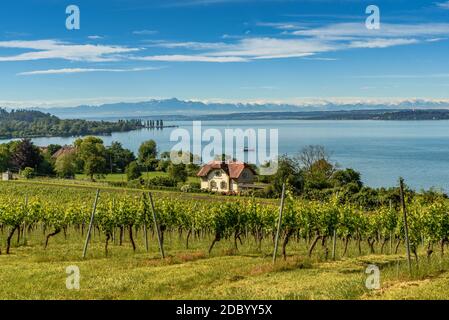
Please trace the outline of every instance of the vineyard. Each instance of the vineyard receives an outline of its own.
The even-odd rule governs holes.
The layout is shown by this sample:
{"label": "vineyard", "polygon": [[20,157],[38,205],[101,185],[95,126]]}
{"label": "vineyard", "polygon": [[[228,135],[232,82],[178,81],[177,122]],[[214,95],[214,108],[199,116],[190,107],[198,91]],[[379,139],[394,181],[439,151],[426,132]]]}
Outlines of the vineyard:
{"label": "vineyard", "polygon": [[[135,251],[134,234],[156,230],[154,222],[158,224],[162,244],[166,233],[176,233],[185,238],[185,247],[189,248],[189,241],[200,238],[211,238],[212,242],[207,249],[209,254],[218,241],[231,241],[236,250],[243,241],[251,241],[260,249],[263,241],[273,242],[278,221],[278,204],[260,204],[258,199],[248,199],[233,201],[216,202],[192,200],[180,200],[169,198],[156,198],[152,205],[146,193],[122,194],[113,194],[105,192],[100,195],[93,222],[94,229],[103,234],[105,243],[105,254],[107,254],[109,241],[122,243],[126,233]],[[308,255],[312,257],[315,247],[320,244],[328,258],[332,241],[338,241],[342,246],[341,256],[345,257],[350,241],[356,242],[361,255],[361,243],[365,242],[369,247],[369,253],[383,253],[388,249],[397,253],[404,240],[404,226],[400,210],[391,204],[369,212],[355,206],[340,204],[337,195],[332,202],[317,202],[296,200],[287,192],[281,225],[281,236],[282,254],[286,259],[289,241],[303,242],[309,244]],[[6,253],[10,253],[11,241],[15,233],[19,239],[36,230],[43,230],[45,247],[49,244],[50,238],[62,232],[66,237],[68,232],[85,233],[90,220],[92,204],[82,193],[76,194],[62,190],[58,193],[47,194],[41,190],[41,195],[25,195],[19,198],[17,193],[10,194],[3,192],[0,196],[0,224],[2,232],[7,234],[6,245]],[[442,255],[449,238],[449,206],[446,200],[437,200],[429,204],[416,199],[408,206],[409,237],[412,253],[417,260],[419,246],[424,246],[429,257],[437,244]]]}
{"label": "vineyard", "polygon": [[[120,192],[104,190],[99,193],[92,225],[92,236],[97,244],[101,244],[104,259],[113,256],[115,250],[152,254],[157,257],[162,253],[169,257],[182,250],[188,250],[194,247],[205,258],[229,254],[236,255],[243,250],[267,259],[273,252],[279,214],[279,202],[248,198],[225,198],[221,201],[212,201],[175,197],[165,194],[151,194],[144,192]],[[281,260],[288,260],[298,254],[298,258],[324,262],[371,255],[402,255],[405,251],[404,221],[400,205],[391,202],[380,205],[376,210],[368,211],[354,205],[342,203],[337,194],[330,202],[306,201],[294,198],[287,190],[280,229],[279,241]],[[23,186],[12,183],[0,185],[0,231],[2,256],[13,254],[32,239],[34,243],[33,250],[51,250],[53,243],[57,237],[59,243],[71,243],[77,238],[76,253],[81,259],[83,243],[89,229],[96,189],[82,189],[76,190],[51,186]],[[444,199],[437,198],[430,202],[420,197],[415,197],[407,202],[408,224],[408,235],[412,257],[417,264],[423,256],[427,261],[443,255],[449,239],[449,203]],[[171,252],[168,243],[175,239],[179,243],[178,248]],[[228,251],[217,250],[218,243]],[[299,254],[298,246],[304,250]],[[88,251],[86,259],[91,258]]]}

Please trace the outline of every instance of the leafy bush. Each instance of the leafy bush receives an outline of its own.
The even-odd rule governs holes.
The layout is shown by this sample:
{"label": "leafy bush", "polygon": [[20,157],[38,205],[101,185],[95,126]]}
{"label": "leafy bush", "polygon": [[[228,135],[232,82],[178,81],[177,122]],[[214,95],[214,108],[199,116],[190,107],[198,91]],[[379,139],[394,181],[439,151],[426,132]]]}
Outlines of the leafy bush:
{"label": "leafy bush", "polygon": [[35,174],[35,170],[34,169],[30,167],[28,167],[24,168],[21,172],[21,176],[26,179],[31,179],[33,178]]}
{"label": "leafy bush", "polygon": [[147,182],[147,186],[152,186],[171,187],[175,187],[177,186],[177,182],[175,179],[167,177],[160,176],[149,179]]}
{"label": "leafy bush", "polygon": [[177,182],[186,182],[188,177],[188,173],[187,173],[185,164],[173,164],[173,163],[168,167],[168,171],[169,177]]}
{"label": "leafy bush", "polygon": [[125,172],[126,172],[127,180],[130,181],[140,178],[142,172],[140,167],[136,161],[133,161],[127,166]]}
{"label": "leafy bush", "polygon": [[201,190],[201,185],[202,184],[193,182],[182,186],[180,189],[183,192],[197,192]]}
{"label": "leafy bush", "polygon": [[137,179],[133,180],[130,180],[126,185],[126,187],[131,188],[141,189],[143,186],[143,179]]}

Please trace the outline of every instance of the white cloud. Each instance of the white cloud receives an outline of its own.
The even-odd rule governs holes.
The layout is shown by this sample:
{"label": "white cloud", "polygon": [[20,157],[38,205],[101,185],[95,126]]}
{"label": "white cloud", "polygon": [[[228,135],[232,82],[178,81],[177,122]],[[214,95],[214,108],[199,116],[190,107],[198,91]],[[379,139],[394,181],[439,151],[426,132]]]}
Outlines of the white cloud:
{"label": "white cloud", "polygon": [[135,35],[153,35],[158,34],[158,31],[154,30],[138,30],[131,32]]}
{"label": "white cloud", "polygon": [[255,24],[257,25],[255,26],[264,27],[268,27],[277,29],[282,30],[296,30],[301,29],[304,27],[303,26],[297,23],[291,22],[259,22]]}
{"label": "white cloud", "polygon": [[93,40],[99,40],[104,38],[103,36],[95,35],[91,35],[87,37],[88,39]]}
{"label": "white cloud", "polygon": [[141,49],[121,46],[93,45],[89,44],[84,44],[80,45],[76,44],[72,44],[54,40],[35,40],[31,41],[0,41],[0,48],[25,49],[34,50],[27,52],[10,56],[0,56],[0,62],[13,61],[26,61],[48,59],[60,59],[72,61],[83,61],[94,62],[113,61],[120,60],[118,55],[128,53],[135,52]]}
{"label": "white cloud", "polygon": [[222,50],[211,54],[212,55],[248,57],[252,59],[270,59],[275,58],[302,57],[312,55],[316,53],[331,51],[335,49],[333,46],[323,41],[311,39],[287,39],[265,38],[248,38],[240,41],[236,44],[227,46],[226,50]]}
{"label": "white cloud", "polygon": [[[146,41],[144,48],[135,48],[117,45],[74,44],[56,40],[12,41],[0,41],[0,48],[17,49],[23,49],[27,51],[8,56],[0,55],[0,62],[51,59],[62,59],[70,61],[98,62],[128,60],[179,62],[209,62],[213,63],[244,62],[266,59],[301,58],[320,60],[336,60],[331,58],[316,55],[332,52],[360,48],[385,48],[403,45],[411,45],[423,42],[435,42],[445,40],[449,35],[449,23],[407,24],[389,24],[383,23],[380,30],[368,30],[364,23],[338,23],[317,27],[280,23],[258,23],[276,29],[290,30],[297,29],[281,36],[232,38],[226,35],[227,41],[207,42],[190,41],[176,42],[161,40]],[[165,49],[170,52],[158,51],[150,55],[139,53],[152,48]],[[141,30],[132,32],[139,35],[158,33],[152,30]],[[102,36],[92,35],[89,39],[97,39]]]}
{"label": "white cloud", "polygon": [[368,39],[370,40],[352,41],[350,42],[349,47],[352,48],[385,48],[393,46],[406,45],[414,44],[419,42],[418,40],[414,39]]}
{"label": "white cloud", "polygon": [[445,1],[447,2],[436,3],[436,5],[440,8],[447,10],[449,10],[449,1]]}
{"label": "white cloud", "polygon": [[221,42],[196,42],[192,41],[188,42],[171,42],[158,40],[154,41],[151,40],[146,43],[150,43],[149,47],[156,47],[172,49],[181,48],[185,49],[198,50],[216,50],[223,49],[227,48],[228,44]]}
{"label": "white cloud", "polygon": [[87,73],[96,72],[111,72],[115,73],[130,72],[135,72],[148,71],[159,70],[162,68],[150,67],[140,67],[142,68],[120,69],[96,68],[70,68],[56,69],[40,70],[23,72],[16,74],[22,76],[39,75],[62,74]]}
{"label": "white cloud", "polygon": [[291,33],[293,35],[320,38],[337,39],[347,39],[353,37],[380,37],[384,38],[397,37],[418,37],[444,35],[449,35],[449,24],[447,23],[406,24],[393,24],[383,23],[380,25],[380,29],[367,29],[364,23],[338,23],[316,28],[298,30]]}
{"label": "white cloud", "polygon": [[244,58],[239,57],[225,56],[215,56],[193,55],[158,55],[154,56],[135,57],[136,60],[147,61],[152,61],[175,62],[214,62],[219,63],[240,62],[247,62],[248,60]]}
{"label": "white cloud", "polygon": [[231,44],[221,43],[179,42],[169,43],[165,42],[159,43],[154,43],[153,46],[168,48],[179,48],[195,50],[201,50],[206,51],[200,54],[184,54],[160,55],[141,57],[137,57],[138,60],[156,61],[207,62],[246,62],[251,60],[270,59],[301,57],[307,57],[320,52],[329,52],[337,48],[321,40],[307,39],[287,39],[265,38],[247,38]]}
{"label": "white cloud", "polygon": [[[170,54],[147,56],[141,59],[152,61],[240,62],[265,59],[298,58],[306,58],[310,59],[314,56],[320,54],[357,48],[384,48],[407,45],[411,45],[423,42],[433,42],[445,40],[444,36],[449,36],[449,24],[443,23],[415,24],[381,24],[381,30],[373,30],[367,29],[364,23],[338,23],[314,28],[298,25],[283,23],[257,23],[261,25],[277,29],[290,30],[296,27],[296,31],[290,31],[282,37],[253,37],[237,38],[232,42],[179,42],[153,41],[150,46],[173,50],[184,51]],[[317,60],[320,59],[329,61],[335,59],[324,57],[313,57]],[[199,51],[198,53],[186,53],[186,50]],[[227,34],[224,39],[232,39]]]}

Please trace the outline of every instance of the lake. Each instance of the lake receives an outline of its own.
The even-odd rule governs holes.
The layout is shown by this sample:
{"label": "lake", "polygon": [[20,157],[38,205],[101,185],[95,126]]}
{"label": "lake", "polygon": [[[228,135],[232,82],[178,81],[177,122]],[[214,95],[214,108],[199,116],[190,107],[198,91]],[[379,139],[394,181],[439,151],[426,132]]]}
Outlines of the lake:
{"label": "lake", "polygon": [[[341,168],[353,168],[361,173],[363,182],[371,187],[390,186],[396,185],[399,176],[403,176],[407,184],[418,190],[423,188],[427,189],[433,186],[449,192],[449,121],[311,121],[307,120],[249,121],[240,120],[238,121],[202,121],[203,130],[213,127],[224,132],[224,129],[272,128],[279,130],[279,153],[293,155],[303,147],[311,144],[324,146],[330,151],[332,160],[338,163]],[[177,142],[169,142],[172,129],[157,130],[153,131],[145,129],[126,133],[115,133],[110,136],[101,137],[107,145],[114,141],[118,141],[136,153],[140,144],[145,140],[154,139],[157,143],[160,151],[169,151]],[[50,144],[71,144],[75,138],[52,137],[54,138],[36,138],[32,140],[36,145],[43,146]],[[174,124],[191,131],[193,122],[165,122],[166,125]]]}

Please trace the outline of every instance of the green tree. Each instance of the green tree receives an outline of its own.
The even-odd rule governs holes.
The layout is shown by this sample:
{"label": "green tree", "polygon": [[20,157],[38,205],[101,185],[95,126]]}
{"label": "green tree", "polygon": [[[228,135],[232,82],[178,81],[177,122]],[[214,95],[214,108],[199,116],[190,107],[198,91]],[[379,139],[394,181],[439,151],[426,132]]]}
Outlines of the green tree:
{"label": "green tree", "polygon": [[313,163],[308,170],[304,172],[305,182],[305,189],[314,189],[321,190],[334,187],[333,186],[331,179],[335,171],[335,167],[331,163],[324,159],[320,159]]}
{"label": "green tree", "polygon": [[77,148],[77,157],[81,160],[83,165],[84,173],[90,177],[93,182],[94,178],[94,175],[100,175],[105,173],[106,169],[106,149],[104,146],[103,141],[99,138],[90,136],[83,139],[79,139],[75,141],[75,145]]}
{"label": "green tree", "polygon": [[188,176],[192,177],[196,177],[200,169],[200,167],[199,165],[192,163],[188,163],[190,164],[187,164],[186,168],[188,175]]}
{"label": "green tree", "polygon": [[46,175],[49,176],[54,175],[54,165],[53,167],[54,161],[52,161],[48,155],[49,154],[45,154],[42,159],[37,168],[37,172],[42,175]]}
{"label": "green tree", "polygon": [[329,153],[323,146],[315,145],[310,145],[303,148],[297,157],[296,157],[301,166],[303,173],[305,182],[303,187],[308,190],[321,190],[333,187],[333,183],[332,178],[337,169],[335,164],[331,162]]}
{"label": "green tree", "polygon": [[129,164],[126,168],[126,172],[127,180],[130,181],[140,178],[142,173],[141,169],[139,165],[136,161],[134,161],[130,163]]}
{"label": "green tree", "polygon": [[280,157],[279,157],[277,165],[279,166],[275,174],[270,178],[271,186],[271,190],[268,191],[274,195],[272,196],[279,196],[282,191],[282,186],[285,182],[292,190],[296,194],[301,193],[303,189],[304,183],[303,175],[299,163],[294,159],[285,155]]}
{"label": "green tree", "polygon": [[167,172],[169,166],[171,162],[170,157],[171,153],[167,151],[164,152],[160,154],[160,159],[158,162],[158,164],[156,170],[158,171]]}
{"label": "green tree", "polygon": [[76,155],[73,153],[67,153],[60,156],[56,159],[55,166],[55,170],[60,178],[72,178],[75,176],[76,170],[76,166],[75,161]]}
{"label": "green tree", "polygon": [[57,144],[51,144],[47,146],[47,153],[49,157],[53,156],[56,152],[62,148],[62,146]]}
{"label": "green tree", "polygon": [[139,148],[138,152],[138,158],[139,162],[143,165],[145,165],[151,160],[156,159],[157,155],[157,145],[155,141],[153,140],[150,140],[143,142]]}
{"label": "green tree", "polygon": [[135,160],[135,156],[134,156],[133,152],[128,149],[123,148],[122,144],[119,142],[112,142],[111,146],[107,147],[107,156],[108,168],[111,173],[124,172],[126,168],[131,162]]}
{"label": "green tree", "polygon": [[173,164],[172,162],[168,168],[168,173],[169,177],[173,179],[177,182],[183,182],[187,181],[188,175],[185,164]]}
{"label": "green tree", "polygon": [[157,155],[157,145],[155,141],[153,140],[150,140],[143,142],[139,148],[138,153],[138,161],[141,166],[146,168],[148,172],[149,171],[154,171],[156,168],[158,164]]}
{"label": "green tree", "polygon": [[10,166],[11,153],[10,152],[8,144],[1,144],[0,147],[0,172],[4,172],[7,171]]}
{"label": "green tree", "polygon": [[27,167],[33,168],[37,168],[42,160],[42,157],[40,153],[39,148],[34,145],[29,139],[24,139],[12,146],[11,155],[11,164],[14,170],[21,170]]}
{"label": "green tree", "polygon": [[363,187],[363,184],[361,180],[361,174],[358,172],[354,170],[349,168],[350,169],[340,170],[337,171],[333,174],[332,179],[334,182],[335,186],[344,186],[351,183],[354,183],[358,188],[359,189]]}

